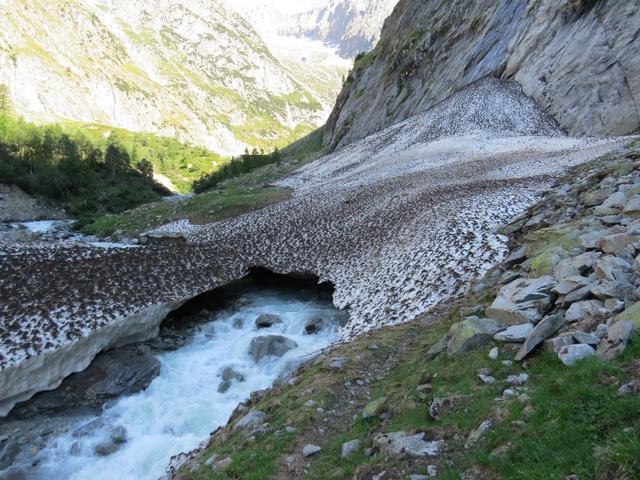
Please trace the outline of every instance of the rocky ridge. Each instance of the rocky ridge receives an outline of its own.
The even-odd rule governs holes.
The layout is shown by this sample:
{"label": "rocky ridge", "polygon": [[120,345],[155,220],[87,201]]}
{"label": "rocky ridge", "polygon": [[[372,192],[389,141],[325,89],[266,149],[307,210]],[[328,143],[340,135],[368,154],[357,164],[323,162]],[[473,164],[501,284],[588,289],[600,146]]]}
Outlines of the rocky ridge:
{"label": "rocky ridge", "polygon": [[640,28],[637,12],[640,7],[639,1],[617,2],[577,0],[507,1],[484,1],[457,0],[450,2],[418,2],[402,0],[386,22],[379,43],[373,52],[359,60],[350,74],[324,131],[326,145],[335,149],[429,108],[461,88],[488,75],[514,81],[571,135],[620,135],[637,131],[640,126],[640,112],[637,100],[640,96],[640,66],[637,60],[637,39]]}

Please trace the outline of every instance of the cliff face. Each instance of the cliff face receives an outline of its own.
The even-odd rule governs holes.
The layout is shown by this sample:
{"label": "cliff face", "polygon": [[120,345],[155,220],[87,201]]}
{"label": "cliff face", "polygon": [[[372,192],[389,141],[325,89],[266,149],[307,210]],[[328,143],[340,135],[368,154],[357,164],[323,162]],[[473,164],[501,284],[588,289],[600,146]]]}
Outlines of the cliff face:
{"label": "cliff face", "polygon": [[474,0],[428,1],[402,0],[385,23],[380,41],[372,52],[357,62],[342,91],[325,129],[325,144],[334,148],[344,145],[429,108],[461,88],[488,74],[517,82],[525,94],[531,97],[550,114],[567,133],[574,135],[619,135],[634,132],[640,128],[640,14],[640,0]]}

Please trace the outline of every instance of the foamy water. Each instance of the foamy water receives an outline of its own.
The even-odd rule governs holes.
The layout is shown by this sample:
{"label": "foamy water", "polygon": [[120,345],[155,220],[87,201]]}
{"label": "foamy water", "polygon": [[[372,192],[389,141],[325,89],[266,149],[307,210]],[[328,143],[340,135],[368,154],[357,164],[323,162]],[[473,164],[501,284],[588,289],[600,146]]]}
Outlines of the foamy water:
{"label": "foamy water", "polygon": [[[163,474],[172,455],[194,449],[215,429],[226,422],[238,403],[249,397],[251,392],[269,387],[284,372],[300,362],[306,356],[331,344],[336,338],[336,324],[328,325],[317,335],[304,335],[305,321],[317,316],[336,321],[341,316],[326,299],[296,296],[273,291],[244,296],[248,301],[242,308],[220,312],[214,321],[204,324],[187,345],[176,351],[159,355],[161,372],[146,391],[121,399],[106,409],[100,417],[87,418],[70,428],[69,432],[50,441],[50,447],[38,453],[38,469],[29,472],[29,479],[110,480],[155,480]],[[248,353],[251,340],[257,336],[270,334],[283,335],[295,341],[299,346],[280,358],[268,357],[256,364]],[[126,427],[129,440],[115,453],[104,458],[94,453],[95,445],[109,438],[111,429],[118,426]],[[247,379],[243,382],[233,381],[227,393],[217,393],[224,367],[231,367]],[[254,321],[261,312],[281,315],[283,322],[268,329],[256,329]],[[79,437],[74,431],[92,422],[99,425],[87,436]]]}

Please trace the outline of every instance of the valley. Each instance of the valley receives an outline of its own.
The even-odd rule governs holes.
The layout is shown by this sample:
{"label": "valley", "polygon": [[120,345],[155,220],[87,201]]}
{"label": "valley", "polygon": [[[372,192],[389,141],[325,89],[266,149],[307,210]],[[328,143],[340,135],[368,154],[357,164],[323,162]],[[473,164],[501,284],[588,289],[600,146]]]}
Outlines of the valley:
{"label": "valley", "polygon": [[[40,478],[203,480],[221,479],[498,480],[541,478],[628,480],[640,477],[640,368],[640,116],[635,102],[640,86],[638,0],[616,5],[607,0],[539,0],[434,2],[334,0],[273,5],[257,0],[229,4],[219,0],[65,1],[48,10],[37,0],[8,0],[18,6],[0,22],[0,92],[0,426],[0,480]],[[61,44],[51,38],[71,29]],[[70,53],[90,49],[90,59]]]}

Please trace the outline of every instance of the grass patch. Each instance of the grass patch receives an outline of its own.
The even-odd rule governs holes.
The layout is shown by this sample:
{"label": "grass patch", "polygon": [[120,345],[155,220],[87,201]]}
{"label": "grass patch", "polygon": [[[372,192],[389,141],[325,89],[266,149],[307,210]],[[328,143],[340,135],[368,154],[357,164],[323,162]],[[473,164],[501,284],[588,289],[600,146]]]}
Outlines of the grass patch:
{"label": "grass patch", "polygon": [[286,189],[274,188],[260,188],[248,189],[228,187],[223,189],[209,192],[178,202],[161,201],[144,205],[132,210],[116,215],[107,215],[97,219],[83,228],[84,233],[93,235],[106,236],[111,235],[117,232],[127,235],[133,235],[176,220],[187,219],[192,223],[197,224],[211,223],[240,215],[286,199],[290,196],[290,191]]}

